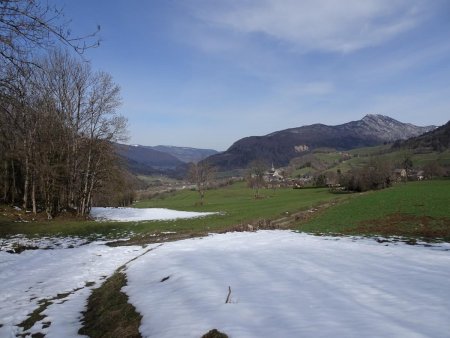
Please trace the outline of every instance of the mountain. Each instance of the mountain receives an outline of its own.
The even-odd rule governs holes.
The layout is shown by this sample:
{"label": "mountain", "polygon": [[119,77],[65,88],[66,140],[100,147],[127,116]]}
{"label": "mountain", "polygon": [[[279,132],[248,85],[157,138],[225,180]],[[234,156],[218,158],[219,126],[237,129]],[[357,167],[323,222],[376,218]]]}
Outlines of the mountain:
{"label": "mountain", "polygon": [[185,167],[184,162],[171,155],[145,146],[135,145],[115,144],[117,154],[124,160],[127,167],[132,173],[139,174],[143,174],[168,173],[173,172]]}
{"label": "mountain", "polygon": [[200,149],[185,147],[163,146],[162,145],[156,146],[127,145],[123,144],[115,144],[117,154],[123,159],[128,170],[135,174],[151,175],[154,174],[164,174],[176,178],[182,178],[186,175],[188,167],[187,163],[200,161],[209,156],[219,152],[209,149]]}
{"label": "mountain", "polygon": [[148,147],[149,148],[169,154],[175,157],[181,161],[187,163],[194,162],[196,163],[210,156],[219,153],[215,150],[209,149],[202,149],[186,147],[180,147],[159,145],[158,146]]}
{"label": "mountain", "polygon": [[446,124],[433,130],[416,137],[411,138],[407,140],[395,142],[392,147],[393,149],[402,148],[415,149],[419,149],[425,151],[442,151],[450,148],[450,120]]}
{"label": "mountain", "polygon": [[434,126],[421,127],[406,123],[400,122],[387,116],[379,115],[367,115],[360,120],[334,126],[316,124],[278,131],[264,136],[257,136],[247,137],[237,141],[226,151],[209,157],[208,161],[222,170],[228,170],[247,167],[250,162],[257,159],[262,159],[277,166],[287,165],[291,159],[307,153],[317,148],[325,147],[340,150],[347,150],[360,147],[372,146],[401,139],[405,139],[420,135],[434,129]]}

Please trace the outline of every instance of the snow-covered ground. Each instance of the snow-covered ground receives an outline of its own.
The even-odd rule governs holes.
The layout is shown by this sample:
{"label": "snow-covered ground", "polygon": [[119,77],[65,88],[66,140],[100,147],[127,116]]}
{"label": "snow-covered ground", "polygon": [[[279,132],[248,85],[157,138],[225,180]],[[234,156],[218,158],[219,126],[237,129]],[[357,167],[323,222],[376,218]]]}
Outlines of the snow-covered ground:
{"label": "snow-covered ground", "polygon": [[[122,290],[130,296],[130,301],[143,316],[140,329],[143,337],[198,337],[215,327],[233,337],[446,337],[450,331],[450,245],[444,244],[428,247],[381,243],[368,239],[317,237],[285,231],[262,231],[254,233],[230,233],[145,247],[109,247],[99,242],[91,243],[75,248],[48,250],[32,250],[17,254],[0,253],[0,337],[14,337],[22,332],[17,326],[37,307],[40,300],[53,298],[53,303],[42,313],[46,316],[28,332],[43,332],[47,337],[77,337],[81,315],[91,290],[97,287],[120,266],[127,262],[128,285]],[[230,303],[224,303],[231,287]]]}
{"label": "snow-covered ground", "polygon": [[[168,243],[130,264],[127,271],[128,283],[124,290],[143,317],[140,330],[144,337],[198,337],[214,328],[234,337],[450,337],[450,253],[448,244],[443,248],[427,248],[402,244],[385,246],[372,240],[354,240],[347,238],[335,240],[283,231],[262,231],[255,233],[231,233],[204,238]],[[231,303],[225,303],[229,291],[231,287]]]}
{"label": "snow-covered ground", "polygon": [[108,207],[104,208],[100,207],[93,207],[90,214],[94,218],[101,220],[128,221],[164,220],[171,220],[183,218],[191,218],[202,217],[214,214],[213,212],[192,212],[182,211],[160,208],[116,208]]}
{"label": "snow-covered ground", "polygon": [[[147,250],[140,247],[123,247],[113,248],[106,246],[102,243],[92,243],[76,248],[48,250],[29,250],[19,254],[0,253],[0,337],[14,337],[23,331],[17,325],[27,318],[38,306],[38,302],[45,299],[49,300],[55,298],[60,294],[61,299],[53,300],[53,304],[44,311],[45,318],[37,323],[29,332],[40,332],[45,333],[47,338],[56,337],[77,337],[80,326],[81,313],[85,308],[87,299],[93,288],[98,287],[105,278],[111,275],[119,266]],[[50,327],[42,329],[46,322],[51,322]],[[61,294],[70,293],[63,298]]]}
{"label": "snow-covered ground", "polygon": [[[20,234],[7,238],[0,238],[0,251],[9,251],[14,252],[17,247],[37,248],[42,249],[71,248],[76,247],[87,244],[89,242],[88,239],[74,236],[68,237],[41,237],[29,238],[24,235]],[[100,235],[96,236],[100,238]]]}

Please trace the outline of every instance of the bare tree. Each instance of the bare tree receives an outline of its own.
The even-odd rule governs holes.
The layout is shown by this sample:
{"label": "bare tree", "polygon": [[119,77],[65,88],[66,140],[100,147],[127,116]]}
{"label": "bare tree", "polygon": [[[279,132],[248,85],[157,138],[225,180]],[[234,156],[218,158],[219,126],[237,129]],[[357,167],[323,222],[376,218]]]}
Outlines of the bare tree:
{"label": "bare tree", "polygon": [[205,160],[200,162],[191,164],[188,173],[188,180],[195,184],[198,192],[200,196],[200,205],[203,205],[205,192],[208,188],[209,185],[214,178],[216,173],[216,167],[211,166],[209,162]]}
{"label": "bare tree", "polygon": [[[71,56],[67,50],[81,54],[88,48],[99,45],[95,32],[82,37],[72,37],[62,11],[37,0],[0,0],[0,176],[1,200],[11,203],[21,203],[25,210],[31,206],[35,214],[39,208],[46,211],[50,218],[64,208],[75,208],[80,216],[89,212],[93,199],[93,191],[113,182],[108,176],[121,175],[122,171],[117,168],[112,142],[126,139],[126,119],[118,114],[118,108],[121,104],[120,89],[109,74],[102,72],[93,72],[88,63]],[[54,48],[61,45],[68,48],[64,51]],[[48,52],[48,57],[42,57],[43,51]]]}
{"label": "bare tree", "polygon": [[406,174],[406,175],[404,178],[404,180],[405,184],[407,180],[410,175],[412,168],[413,170],[412,153],[409,151],[407,151],[403,153],[403,158],[401,164],[402,168],[405,170]]}
{"label": "bare tree", "polygon": [[126,138],[126,120],[117,113],[121,102],[119,88],[113,81],[109,74],[102,72],[93,73],[88,64],[71,57],[66,53],[54,53],[27,77],[18,75],[13,86],[1,96],[5,109],[0,109],[0,146],[6,151],[0,154],[2,164],[1,181],[4,200],[15,203],[20,195],[24,209],[32,206],[35,213],[39,203],[50,218],[64,208],[75,208],[80,216],[89,213],[92,202],[92,194],[95,189],[109,180],[104,179],[107,174],[113,170],[114,153],[111,143]]}
{"label": "bare tree", "polygon": [[67,21],[64,17],[62,10],[50,5],[46,2],[42,2],[34,0],[0,0],[0,64],[4,65],[9,64],[22,69],[26,65],[32,65],[35,52],[44,49],[52,48],[58,43],[66,46],[81,54],[88,48],[98,46],[99,42],[95,37],[100,28],[92,33],[82,36],[77,37],[71,36]]}
{"label": "bare tree", "polygon": [[426,178],[433,179],[433,177],[437,177],[444,176],[445,174],[445,169],[439,164],[437,160],[431,160],[423,167],[424,173]]}
{"label": "bare tree", "polygon": [[341,176],[340,180],[340,184],[344,186],[347,190],[360,192],[370,190],[375,190],[387,188],[392,185],[392,181],[391,176],[393,167],[391,161],[381,158],[371,158],[365,166],[353,169],[349,172]]}
{"label": "bare tree", "polygon": [[267,169],[267,163],[262,160],[258,159],[251,162],[248,169],[246,177],[247,182],[249,187],[254,190],[254,195],[255,199],[259,198],[259,192],[266,184],[264,177],[265,173]]}
{"label": "bare tree", "polygon": [[62,45],[81,55],[87,49],[98,45],[100,41],[96,37],[99,27],[93,33],[82,36],[71,36],[68,23],[62,11],[44,1],[32,0],[0,0],[0,161],[2,165],[1,175],[2,197],[4,201],[16,202],[21,198],[23,207],[27,208],[31,196],[33,211],[36,211],[36,163],[41,164],[36,156],[35,148],[37,137],[37,127],[42,117],[36,110],[36,105],[39,100],[36,91],[35,71],[39,73],[41,66],[37,60],[36,56],[57,46]]}

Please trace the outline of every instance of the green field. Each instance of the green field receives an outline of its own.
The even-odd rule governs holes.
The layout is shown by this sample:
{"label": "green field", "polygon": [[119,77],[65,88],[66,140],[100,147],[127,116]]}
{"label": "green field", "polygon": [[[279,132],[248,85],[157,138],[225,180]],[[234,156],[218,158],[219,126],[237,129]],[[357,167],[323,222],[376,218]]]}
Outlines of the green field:
{"label": "green field", "polygon": [[260,191],[260,198],[255,200],[252,190],[246,187],[245,183],[239,182],[226,187],[207,191],[204,205],[200,206],[198,192],[189,190],[185,190],[138,202],[134,206],[138,208],[151,207],[157,207],[188,211],[207,211],[218,212],[219,214],[201,218],[169,221],[125,222],[103,222],[56,219],[49,221],[25,222],[13,222],[10,217],[0,216],[0,237],[10,236],[16,234],[24,234],[28,236],[78,236],[96,238],[104,236],[114,238],[133,236],[137,237],[160,232],[194,233],[204,233],[216,231],[224,231],[231,227],[263,219],[277,219],[290,213],[311,208],[330,201],[346,198],[346,195],[333,195],[325,188],[315,189],[264,189]]}
{"label": "green field", "polygon": [[[134,206],[138,208],[156,207],[190,211],[211,211],[219,214],[201,218],[169,221],[117,222],[100,222],[58,218],[51,221],[14,222],[5,208],[0,215],[0,237],[7,237],[17,234],[24,234],[29,237],[44,236],[79,236],[92,239],[104,237],[109,239],[129,237],[146,240],[155,234],[173,231],[177,234],[174,239],[236,229],[240,225],[254,224],[260,221],[288,219],[289,223],[287,227],[311,233],[321,233],[371,235],[397,235],[423,238],[431,240],[440,238],[450,242],[450,180],[411,182],[400,184],[388,189],[357,194],[332,194],[326,188],[310,189],[265,189],[261,190],[259,199],[255,199],[252,190],[246,187],[244,181],[221,188],[207,191],[204,205],[199,205],[198,192],[190,190],[184,190],[137,202]],[[315,213],[305,213],[309,217],[288,218],[295,212],[318,209]]]}
{"label": "green field", "polygon": [[135,208],[157,207],[189,211],[199,211],[220,212],[220,214],[204,218],[173,222],[172,230],[176,228],[222,230],[231,225],[236,225],[260,219],[277,219],[295,211],[305,210],[329,201],[347,198],[347,195],[336,195],[329,192],[327,188],[311,189],[261,189],[260,198],[255,199],[252,190],[246,187],[246,183],[240,182],[226,187],[207,191],[204,205],[200,206],[197,192],[189,190],[180,191],[166,198],[160,198],[136,202]]}
{"label": "green field", "polygon": [[375,191],[359,194],[358,198],[352,198],[326,210],[313,219],[304,224],[297,224],[296,228],[302,231],[317,233],[361,234],[368,235],[376,234],[389,236],[393,235],[419,237],[426,239],[443,239],[450,242],[450,180],[437,180],[434,181],[410,182],[406,184],[399,184],[391,188],[380,191]]}
{"label": "green field", "polygon": [[[377,147],[361,148],[349,151],[353,158],[350,159],[329,167],[328,171],[337,171],[338,169],[342,172],[346,172],[353,168],[361,167],[369,163],[370,160],[375,157],[379,159],[387,161],[399,169],[402,162],[406,156],[410,156],[414,168],[418,169],[422,168],[431,161],[435,161],[444,166],[450,166],[450,151],[448,150],[441,152],[416,153],[403,150],[397,150],[393,151],[388,148],[388,146],[375,146]],[[321,154],[321,160],[331,164],[335,158],[337,153],[331,153],[327,154]]]}

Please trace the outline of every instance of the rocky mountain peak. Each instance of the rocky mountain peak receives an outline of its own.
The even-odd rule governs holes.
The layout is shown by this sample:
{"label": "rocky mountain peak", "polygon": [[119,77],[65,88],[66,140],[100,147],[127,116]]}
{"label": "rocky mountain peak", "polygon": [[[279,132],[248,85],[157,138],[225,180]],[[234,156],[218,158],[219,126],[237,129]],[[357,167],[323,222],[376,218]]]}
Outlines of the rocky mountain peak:
{"label": "rocky mountain peak", "polygon": [[360,121],[366,131],[370,131],[370,134],[374,135],[378,137],[383,138],[388,141],[394,141],[400,139],[405,139],[419,135],[434,129],[436,126],[431,126],[421,127],[408,123],[403,123],[392,118],[391,117],[379,114],[366,114]]}
{"label": "rocky mountain peak", "polygon": [[407,123],[403,123],[390,117],[379,114],[368,114],[360,120],[333,126],[321,124],[316,124],[278,131],[264,136],[247,137],[237,141],[226,151],[208,158],[210,162],[219,167],[227,170],[247,167],[252,160],[263,159],[278,166],[286,165],[293,158],[318,148],[332,148],[340,150],[347,150],[360,147],[364,147],[377,145],[398,140],[403,140],[420,135],[434,129],[434,126],[422,127]]}
{"label": "rocky mountain peak", "polygon": [[394,119],[384,115],[378,114],[367,114],[360,120],[363,122],[368,124],[381,125],[401,125],[404,124]]}

